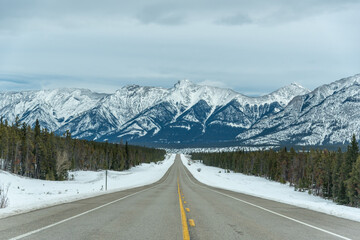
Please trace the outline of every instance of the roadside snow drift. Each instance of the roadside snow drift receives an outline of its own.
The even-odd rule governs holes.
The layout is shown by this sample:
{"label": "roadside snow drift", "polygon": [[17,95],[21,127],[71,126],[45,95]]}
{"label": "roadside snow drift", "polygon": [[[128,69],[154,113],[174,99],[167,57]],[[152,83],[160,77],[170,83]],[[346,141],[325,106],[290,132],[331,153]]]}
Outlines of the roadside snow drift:
{"label": "roadside snow drift", "polygon": [[[233,191],[255,196],[288,204],[293,205],[312,210],[344,218],[360,222],[360,209],[341,205],[338,205],[332,201],[321,198],[317,196],[310,195],[306,192],[302,192],[294,191],[294,188],[289,186],[288,184],[283,184],[265,179],[260,177],[244,175],[244,174],[231,172],[227,174],[224,169],[207,166],[197,161],[193,161],[185,155],[181,155],[182,162],[197,180],[207,185]],[[187,165],[189,160],[191,161],[191,166]],[[198,171],[199,167],[202,171]]]}
{"label": "roadside snow drift", "polygon": [[0,218],[45,207],[108,193],[146,185],[153,183],[161,179],[169,168],[174,163],[175,155],[167,155],[165,160],[157,163],[143,164],[132,168],[126,171],[108,171],[108,191],[105,191],[105,171],[79,171],[69,172],[69,181],[49,181],[33,179],[19,176],[0,170],[0,186],[6,190],[8,186],[8,197],[9,203],[8,207],[0,210]]}

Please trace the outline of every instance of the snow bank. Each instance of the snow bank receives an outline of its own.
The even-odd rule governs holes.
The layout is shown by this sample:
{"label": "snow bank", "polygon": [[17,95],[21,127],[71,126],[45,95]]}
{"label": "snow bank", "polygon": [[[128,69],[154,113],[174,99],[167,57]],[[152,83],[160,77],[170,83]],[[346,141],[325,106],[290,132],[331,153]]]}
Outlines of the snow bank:
{"label": "snow bank", "polygon": [[[289,186],[288,184],[283,184],[265,179],[260,177],[244,175],[245,174],[231,172],[226,174],[224,169],[207,166],[198,162],[193,162],[189,167],[188,163],[189,158],[181,154],[181,158],[183,163],[197,180],[205,184],[215,187],[242,193],[293,205],[312,210],[360,222],[360,209],[346,206],[338,205],[331,201],[316,196],[310,195],[306,192],[302,192],[294,191],[294,188]],[[198,168],[202,168],[200,172],[197,171]]]}
{"label": "snow bank", "polygon": [[105,171],[79,171],[69,172],[69,176],[74,180],[62,181],[49,181],[33,179],[19,176],[0,170],[0,186],[6,187],[9,185],[8,197],[9,201],[9,207],[0,210],[0,218],[45,207],[68,202],[127,189],[142,186],[156,182],[163,177],[166,172],[174,162],[175,155],[167,155],[165,160],[157,163],[143,164],[132,168],[126,171],[108,171],[108,191],[105,192]]}

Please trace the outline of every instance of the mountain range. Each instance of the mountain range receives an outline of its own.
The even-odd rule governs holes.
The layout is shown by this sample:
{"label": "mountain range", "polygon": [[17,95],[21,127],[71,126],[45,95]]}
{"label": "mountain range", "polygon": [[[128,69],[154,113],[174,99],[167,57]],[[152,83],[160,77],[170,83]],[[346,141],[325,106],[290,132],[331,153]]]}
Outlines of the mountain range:
{"label": "mountain range", "polygon": [[73,137],[90,140],[115,142],[126,141],[137,144],[160,146],[237,145],[250,145],[254,146],[290,144],[301,145],[339,144],[348,141],[354,132],[358,137],[360,125],[359,117],[360,97],[360,73],[317,88],[311,91],[295,83],[281,88],[267,95],[259,97],[249,97],[229,89],[198,85],[186,80],[179,81],[171,88],[147,87],[135,85],[126,86],[111,94],[98,93],[83,89],[59,89],[0,93],[0,116],[13,123],[17,115],[21,121],[33,126],[37,118],[42,127],[59,134],[69,130]]}

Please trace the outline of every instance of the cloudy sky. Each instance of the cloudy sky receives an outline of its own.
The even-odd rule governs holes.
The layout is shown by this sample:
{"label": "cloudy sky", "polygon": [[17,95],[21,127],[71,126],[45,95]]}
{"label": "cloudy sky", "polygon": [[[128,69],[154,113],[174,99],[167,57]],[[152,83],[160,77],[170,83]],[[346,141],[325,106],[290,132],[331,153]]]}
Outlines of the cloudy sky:
{"label": "cloudy sky", "polygon": [[360,1],[356,0],[198,0],[138,0],[134,1],[112,0],[93,1],[89,0],[0,0],[0,91],[55,88],[60,87],[79,87],[105,92],[112,92],[125,85],[134,84],[153,86],[172,87],[179,79],[188,79],[195,83],[206,84],[230,88],[252,96],[265,94],[285,85],[296,82],[310,89],[342,78],[360,73]]}

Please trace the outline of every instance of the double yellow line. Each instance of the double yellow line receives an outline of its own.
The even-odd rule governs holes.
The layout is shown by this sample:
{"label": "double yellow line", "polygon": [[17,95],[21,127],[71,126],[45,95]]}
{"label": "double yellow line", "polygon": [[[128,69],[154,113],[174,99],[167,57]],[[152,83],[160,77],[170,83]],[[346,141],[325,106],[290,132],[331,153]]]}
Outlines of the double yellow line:
{"label": "double yellow line", "polygon": [[179,200],[180,208],[181,217],[183,232],[183,239],[186,240],[190,240],[189,232],[187,222],[186,215],[181,198],[181,195],[179,183],[179,178],[177,179],[178,189]]}

